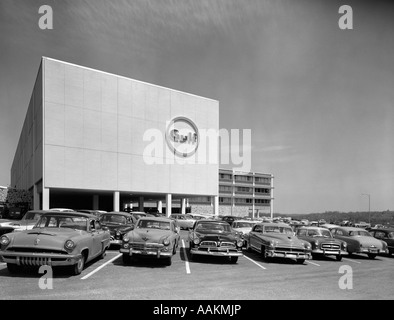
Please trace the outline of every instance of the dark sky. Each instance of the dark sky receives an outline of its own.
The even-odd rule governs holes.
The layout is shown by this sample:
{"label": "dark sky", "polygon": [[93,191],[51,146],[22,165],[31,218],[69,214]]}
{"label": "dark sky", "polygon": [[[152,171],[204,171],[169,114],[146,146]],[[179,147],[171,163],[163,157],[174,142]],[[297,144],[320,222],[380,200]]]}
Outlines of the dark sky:
{"label": "dark sky", "polygon": [[[368,210],[368,199],[362,193],[371,194],[371,210],[394,209],[394,61],[394,22],[392,18],[394,3],[387,1],[286,0],[132,0],[75,0],[49,1],[27,0],[0,0],[0,134],[1,138],[0,185],[9,185],[10,169],[41,58],[45,56],[105,71],[218,100],[220,104],[220,127],[228,129],[252,129],[252,170],[275,175],[275,194],[274,211],[280,213],[302,213],[338,210],[345,211]],[[54,30],[40,30],[38,8],[43,4],[51,5],[54,12]],[[353,8],[353,30],[340,30],[338,8],[345,3]]]}

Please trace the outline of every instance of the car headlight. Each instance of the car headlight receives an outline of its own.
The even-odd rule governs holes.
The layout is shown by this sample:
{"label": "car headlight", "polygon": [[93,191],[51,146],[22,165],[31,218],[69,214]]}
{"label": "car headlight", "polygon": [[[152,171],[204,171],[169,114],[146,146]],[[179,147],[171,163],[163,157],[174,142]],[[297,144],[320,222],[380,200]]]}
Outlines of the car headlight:
{"label": "car headlight", "polygon": [[123,237],[123,241],[125,242],[129,242],[130,239],[127,235],[126,233]]}
{"label": "car headlight", "polygon": [[6,246],[10,243],[10,239],[6,236],[5,235],[0,238],[0,243],[2,246]]}
{"label": "car headlight", "polygon": [[343,244],[344,249],[345,248],[347,248],[347,243],[345,241]]}
{"label": "car headlight", "polygon": [[170,244],[170,240],[168,238],[164,240],[163,243],[166,247],[167,246]]}
{"label": "car headlight", "polygon": [[238,240],[237,242],[237,246],[240,247],[244,246],[243,245],[243,241],[242,240]]}
{"label": "car headlight", "polygon": [[74,249],[75,245],[75,243],[71,240],[67,240],[64,245],[64,248],[68,251],[72,251]]}
{"label": "car headlight", "polygon": [[121,233],[118,231],[116,231],[116,236],[118,236],[119,237]]}
{"label": "car headlight", "polygon": [[317,240],[315,240],[314,243],[317,247],[319,245],[319,241]]}
{"label": "car headlight", "polygon": [[197,237],[196,236],[193,240],[193,243],[197,245],[200,243],[200,239]]}

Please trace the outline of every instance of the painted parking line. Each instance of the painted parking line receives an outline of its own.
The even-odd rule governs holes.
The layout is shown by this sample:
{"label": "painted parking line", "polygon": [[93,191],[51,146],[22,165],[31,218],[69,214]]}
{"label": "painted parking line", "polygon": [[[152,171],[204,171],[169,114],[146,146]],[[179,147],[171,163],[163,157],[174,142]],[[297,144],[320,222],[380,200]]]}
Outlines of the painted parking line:
{"label": "painted parking line", "polygon": [[117,255],[113,258],[103,264],[85,276],[80,279],[83,280],[84,280],[88,278],[95,273],[106,266],[108,264],[119,258],[119,257],[123,255],[121,253]]}
{"label": "painted parking line", "polygon": [[342,258],[342,260],[344,260],[356,263],[361,264],[361,262],[347,258]]}
{"label": "painted parking line", "polygon": [[188,257],[187,255],[185,243],[183,239],[182,240],[182,247],[184,251],[185,262],[186,272],[188,274],[192,273],[190,271],[190,267]]}
{"label": "painted parking line", "polygon": [[306,261],[307,263],[320,267],[320,265],[316,263],[310,261]]}
{"label": "painted parking line", "polygon": [[255,264],[261,268],[265,270],[266,270],[266,268],[257,262],[250,258],[244,255],[243,257],[247,259]]}

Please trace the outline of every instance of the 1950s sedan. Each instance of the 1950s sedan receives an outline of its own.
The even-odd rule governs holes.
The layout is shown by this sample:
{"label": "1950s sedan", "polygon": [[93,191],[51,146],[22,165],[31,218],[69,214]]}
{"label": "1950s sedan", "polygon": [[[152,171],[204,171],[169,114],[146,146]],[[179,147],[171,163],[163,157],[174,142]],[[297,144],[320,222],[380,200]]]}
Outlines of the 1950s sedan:
{"label": "1950s sedan", "polygon": [[133,230],[124,235],[120,251],[123,255],[123,261],[126,265],[131,262],[134,256],[149,256],[165,260],[166,265],[172,265],[172,256],[176,254],[177,247],[179,246],[180,235],[175,221],[171,219],[163,217],[140,217]]}
{"label": "1950s sedan", "polygon": [[374,228],[369,231],[372,236],[387,243],[388,247],[388,254],[391,255],[394,253],[394,228]]}
{"label": "1950s sedan", "polygon": [[263,258],[266,259],[277,257],[295,259],[298,263],[303,264],[306,259],[311,259],[311,244],[308,242],[297,238],[289,225],[282,223],[259,223],[254,226],[246,239],[246,247],[248,251],[254,250],[262,254]]}
{"label": "1950s sedan", "polygon": [[39,220],[33,229],[19,232],[15,232],[4,235],[0,238],[0,255],[6,263],[9,271],[14,272],[18,270],[20,266],[39,266],[43,265],[56,266],[70,266],[74,275],[80,274],[84,268],[85,263],[97,257],[104,257],[106,251],[110,244],[110,233],[106,228],[102,228],[96,216],[82,213],[72,212],[54,212],[42,214]]}
{"label": "1950s sedan", "polygon": [[210,256],[218,256],[229,257],[231,263],[235,263],[238,261],[238,257],[243,255],[242,252],[243,240],[237,232],[233,230],[228,222],[224,221],[203,219],[205,220],[197,220],[189,233],[189,251],[191,259],[193,259],[197,256],[201,255]]}
{"label": "1950s sedan", "polygon": [[299,227],[296,232],[296,236],[300,239],[307,241],[311,244],[312,248],[312,257],[321,256],[335,256],[337,261],[341,261],[344,255],[348,255],[347,248],[347,243],[334,238],[331,233],[327,228],[315,227]]}
{"label": "1950s sedan", "polygon": [[133,229],[135,224],[137,220],[131,213],[125,212],[120,212],[112,211],[114,212],[109,212],[101,214],[99,218],[101,225],[106,227],[109,229],[111,237],[110,240],[111,245],[116,245],[118,246],[122,244],[122,239],[125,234]]}
{"label": "1950s sedan", "polygon": [[352,227],[338,227],[330,229],[330,230],[334,237],[343,241],[347,242],[347,250],[349,254],[358,253],[363,253],[367,254],[370,259],[374,259],[378,254],[388,253],[387,244],[386,242],[375,238],[367,231],[364,229]]}

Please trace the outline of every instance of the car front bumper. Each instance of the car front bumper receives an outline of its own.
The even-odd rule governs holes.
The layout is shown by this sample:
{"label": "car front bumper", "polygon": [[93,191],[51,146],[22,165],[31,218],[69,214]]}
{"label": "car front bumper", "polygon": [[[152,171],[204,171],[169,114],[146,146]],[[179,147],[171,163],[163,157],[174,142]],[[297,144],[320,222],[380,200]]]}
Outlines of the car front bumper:
{"label": "car front bumper", "polygon": [[356,253],[373,254],[385,254],[389,253],[388,249],[384,250],[377,249],[373,248],[361,248],[357,251],[356,251],[352,253]]}
{"label": "car front bumper", "polygon": [[166,251],[162,251],[154,248],[138,249],[122,248],[121,247],[120,252],[124,254],[128,254],[130,256],[136,255],[149,256],[155,256],[158,258],[167,258],[172,256],[173,255],[171,251],[172,250]]}
{"label": "car front bumper", "polygon": [[280,251],[272,249],[270,250],[266,250],[266,254],[265,252],[266,257],[274,258],[277,257],[293,259],[303,259],[307,260],[312,259],[312,256],[310,252],[304,252],[284,251]]}
{"label": "car front bumper", "polygon": [[313,251],[312,249],[312,254],[330,255],[348,255],[348,253],[347,251],[339,250],[330,250],[318,249],[314,249]]}
{"label": "car front bumper", "polygon": [[55,254],[37,253],[15,252],[0,252],[0,255],[5,263],[9,263],[14,264],[21,266],[39,266],[43,265],[56,266],[69,266],[74,265],[81,259],[82,255],[80,254],[73,255],[65,254]]}
{"label": "car front bumper", "polygon": [[228,256],[230,257],[243,256],[242,252],[238,251],[224,249],[222,250],[209,250],[211,249],[204,250],[200,250],[197,248],[192,248],[190,251],[191,254],[196,255],[215,256]]}

